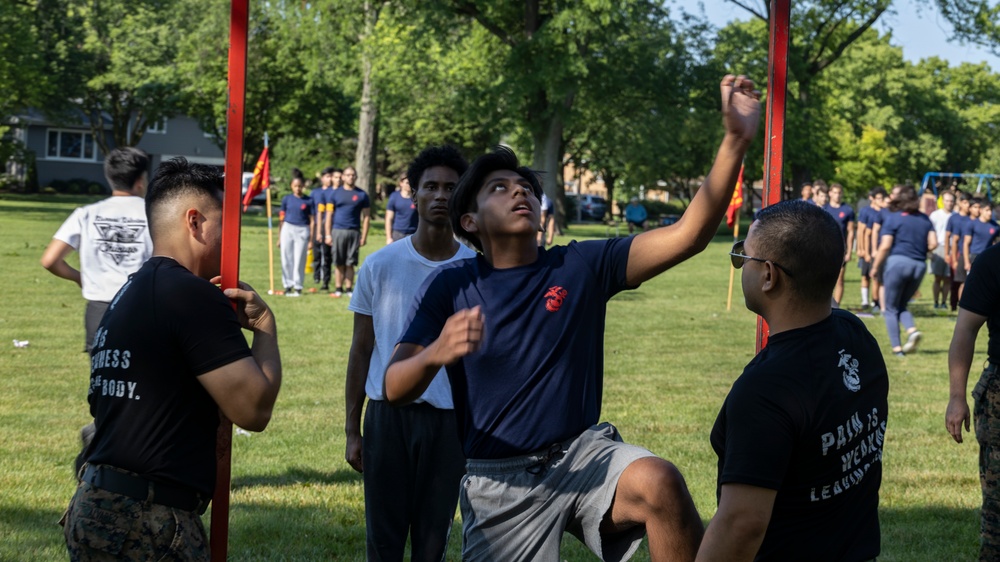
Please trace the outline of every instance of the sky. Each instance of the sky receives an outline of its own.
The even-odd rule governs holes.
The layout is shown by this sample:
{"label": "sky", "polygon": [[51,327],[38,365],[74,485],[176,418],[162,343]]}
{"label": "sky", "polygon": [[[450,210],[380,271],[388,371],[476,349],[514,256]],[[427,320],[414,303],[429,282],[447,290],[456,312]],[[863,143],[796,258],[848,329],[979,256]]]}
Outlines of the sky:
{"label": "sky", "polygon": [[[904,59],[915,62],[934,55],[948,61],[952,67],[964,62],[977,63],[985,60],[994,72],[1000,72],[1000,58],[992,54],[987,50],[973,45],[962,45],[956,41],[948,42],[944,39],[951,34],[952,27],[929,2],[919,2],[915,0],[897,0],[893,6],[895,14],[883,14],[875,26],[881,33],[892,31],[891,44],[902,47]],[[699,3],[704,5],[704,12],[711,23],[720,27],[735,19],[746,20],[751,17],[748,12],[724,0],[674,0],[677,7],[694,14],[700,13]]]}

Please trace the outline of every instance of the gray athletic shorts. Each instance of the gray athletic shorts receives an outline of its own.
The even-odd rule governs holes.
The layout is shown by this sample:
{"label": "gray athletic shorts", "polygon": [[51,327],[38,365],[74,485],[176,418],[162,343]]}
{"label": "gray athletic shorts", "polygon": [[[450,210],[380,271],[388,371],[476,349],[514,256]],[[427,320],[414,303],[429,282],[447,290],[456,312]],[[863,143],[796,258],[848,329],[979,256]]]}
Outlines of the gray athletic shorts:
{"label": "gray athletic shorts", "polygon": [[943,256],[938,255],[937,253],[933,253],[931,258],[930,265],[931,273],[936,276],[941,277],[950,277],[950,269]]}
{"label": "gray athletic shorts", "polygon": [[611,506],[621,474],[633,461],[655,455],[641,447],[624,443],[613,424],[603,423],[590,428],[575,438],[553,445],[549,450],[519,457],[495,460],[468,460],[466,476],[462,480],[460,503],[463,521],[463,561],[559,561],[559,548],[564,529],[576,536],[603,561],[621,561],[629,559],[641,543],[646,530],[639,526],[609,535],[601,535],[600,526]]}
{"label": "gray athletic shorts", "polygon": [[85,346],[84,351],[89,353],[93,347],[93,340],[104,314],[110,306],[110,302],[96,301],[89,301],[88,299],[85,311]]}
{"label": "gray athletic shorts", "polygon": [[337,266],[353,266],[358,264],[358,259],[360,243],[360,231],[349,229],[334,229],[332,233],[332,242],[333,264]]}
{"label": "gray athletic shorts", "polygon": [[959,250],[957,258],[957,266],[954,272],[953,280],[954,282],[963,283],[967,280],[967,273],[964,267],[964,255],[963,251]]}

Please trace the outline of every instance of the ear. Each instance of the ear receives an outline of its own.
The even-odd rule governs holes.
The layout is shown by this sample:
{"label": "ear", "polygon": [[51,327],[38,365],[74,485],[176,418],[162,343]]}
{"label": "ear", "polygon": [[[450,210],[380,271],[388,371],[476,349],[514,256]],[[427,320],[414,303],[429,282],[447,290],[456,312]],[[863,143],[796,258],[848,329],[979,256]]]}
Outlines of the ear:
{"label": "ear", "polygon": [[192,208],[188,208],[184,214],[184,219],[185,227],[191,236],[196,238],[200,237],[200,226],[202,222],[202,217],[200,212],[196,209]]}
{"label": "ear", "polygon": [[777,290],[776,267],[769,261],[762,264],[761,271],[761,289],[764,293],[768,293]]}
{"label": "ear", "polygon": [[460,219],[460,224],[465,231],[472,233],[478,233],[477,217],[475,213],[465,213]]}

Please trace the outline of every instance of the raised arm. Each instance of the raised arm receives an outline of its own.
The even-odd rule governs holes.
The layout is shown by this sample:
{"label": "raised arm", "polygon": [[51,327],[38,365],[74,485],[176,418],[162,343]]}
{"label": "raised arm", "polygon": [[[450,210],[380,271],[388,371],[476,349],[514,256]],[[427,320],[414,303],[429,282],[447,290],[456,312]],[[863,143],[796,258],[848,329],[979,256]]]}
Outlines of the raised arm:
{"label": "raised arm", "polygon": [[678,221],[672,225],[637,235],[630,248],[626,277],[629,285],[638,285],[703,250],[713,238],[731,198],[743,157],[756,134],[760,118],[760,93],[754,89],[754,83],[745,77],[728,75],[721,82],[723,120],[726,131],[712,167],[689,207]]}
{"label": "raised arm", "polygon": [[362,454],[362,411],[366,395],[365,389],[375,338],[372,316],[355,312],[353,338],[348,360],[345,389],[346,399],[346,414],[345,431],[347,441],[345,459],[356,471],[363,472]]}
{"label": "raised arm", "polygon": [[484,319],[480,306],[469,309],[460,310],[448,318],[438,338],[426,347],[408,343],[402,343],[396,346],[385,375],[385,397],[392,405],[405,405],[419,398],[427,388],[441,368],[456,362],[465,356],[478,350],[482,341]]}
{"label": "raised arm", "polygon": [[[238,360],[201,375],[198,379],[226,417],[242,428],[253,431],[263,431],[269,422],[275,401],[281,386],[282,372],[274,315],[260,297],[250,286],[240,282],[238,289],[232,288],[225,291],[226,296],[237,301],[237,315],[244,328],[252,331],[254,335],[251,349],[252,357]],[[212,281],[218,283],[220,277]]]}

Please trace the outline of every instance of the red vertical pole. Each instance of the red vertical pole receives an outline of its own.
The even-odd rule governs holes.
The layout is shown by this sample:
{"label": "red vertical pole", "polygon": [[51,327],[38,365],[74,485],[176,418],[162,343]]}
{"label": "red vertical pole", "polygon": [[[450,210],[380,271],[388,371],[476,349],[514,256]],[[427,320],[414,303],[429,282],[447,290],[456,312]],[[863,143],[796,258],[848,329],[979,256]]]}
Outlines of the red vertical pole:
{"label": "red vertical pole", "polygon": [[[764,184],[762,208],[780,202],[783,185],[785,114],[787,90],[787,60],[789,40],[790,16],[790,0],[771,0],[770,17],[769,49],[766,112],[766,143],[764,161]],[[756,348],[758,352],[766,346],[768,337],[768,327],[763,318],[758,317],[757,326]]]}
{"label": "red vertical pole", "polygon": [[[243,169],[243,139],[247,49],[248,0],[231,0],[230,40],[228,82],[227,135],[225,162],[225,190],[222,221],[221,284],[223,289],[237,286],[239,271],[241,204],[241,184]],[[220,413],[220,423],[217,440],[217,469],[215,493],[212,501],[211,534],[210,540],[211,560],[221,562],[227,559],[228,542],[229,504],[231,477],[231,451],[232,423]]]}

